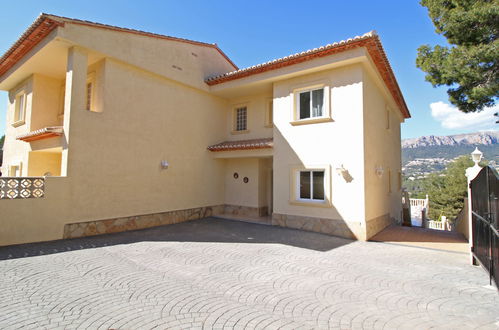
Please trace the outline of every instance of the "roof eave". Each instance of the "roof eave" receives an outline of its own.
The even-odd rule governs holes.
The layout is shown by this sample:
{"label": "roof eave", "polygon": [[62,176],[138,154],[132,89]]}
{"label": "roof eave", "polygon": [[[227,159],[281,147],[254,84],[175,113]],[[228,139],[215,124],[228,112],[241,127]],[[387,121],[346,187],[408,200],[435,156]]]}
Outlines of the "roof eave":
{"label": "roof eave", "polygon": [[37,45],[55,29],[60,26],[64,26],[64,23],[51,18],[46,14],[41,14],[27,29],[20,37],[5,53],[0,59],[0,77],[4,75],[7,72],[17,63],[31,50]]}

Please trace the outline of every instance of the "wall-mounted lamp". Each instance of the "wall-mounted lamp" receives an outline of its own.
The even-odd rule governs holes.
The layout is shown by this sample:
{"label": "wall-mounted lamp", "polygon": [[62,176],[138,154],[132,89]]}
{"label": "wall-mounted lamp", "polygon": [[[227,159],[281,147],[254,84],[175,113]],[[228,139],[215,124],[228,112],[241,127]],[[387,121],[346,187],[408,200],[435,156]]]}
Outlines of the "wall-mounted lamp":
{"label": "wall-mounted lamp", "polygon": [[169,165],[169,164],[166,160],[162,160],[161,163],[161,168],[164,169],[168,169]]}
{"label": "wall-mounted lamp", "polygon": [[375,168],[375,172],[378,177],[382,177],[382,176],[384,172],[384,170],[382,166],[378,166]]}
{"label": "wall-mounted lamp", "polygon": [[336,170],[337,174],[341,176],[344,175],[345,172],[346,174],[347,170],[342,163],[340,166],[336,168]]}

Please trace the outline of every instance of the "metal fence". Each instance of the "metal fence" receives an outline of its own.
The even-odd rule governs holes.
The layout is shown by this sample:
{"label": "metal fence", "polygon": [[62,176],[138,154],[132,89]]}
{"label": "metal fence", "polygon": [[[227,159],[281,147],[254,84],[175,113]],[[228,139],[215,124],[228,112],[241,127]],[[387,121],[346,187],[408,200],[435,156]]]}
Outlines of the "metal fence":
{"label": "metal fence", "polygon": [[499,239],[498,226],[499,218],[498,214],[499,206],[499,174],[492,168],[487,166],[483,168],[471,183],[472,213],[472,235],[473,239],[472,250],[473,255],[488,272],[490,277],[490,284],[493,279],[497,287],[499,287]]}

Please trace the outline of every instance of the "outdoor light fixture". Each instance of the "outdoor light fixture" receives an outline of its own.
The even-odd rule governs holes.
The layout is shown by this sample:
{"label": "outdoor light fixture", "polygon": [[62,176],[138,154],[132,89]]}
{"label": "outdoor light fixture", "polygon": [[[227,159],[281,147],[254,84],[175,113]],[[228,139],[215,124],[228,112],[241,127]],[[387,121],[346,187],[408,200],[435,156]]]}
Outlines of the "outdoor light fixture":
{"label": "outdoor light fixture", "polygon": [[346,171],[347,173],[347,171],[346,167],[345,169],[342,163],[340,166],[336,168],[336,171],[338,175],[343,175]]}
{"label": "outdoor light fixture", "polygon": [[476,147],[474,151],[471,153],[472,159],[474,162],[477,167],[479,165],[477,164],[481,161],[483,154],[483,153]]}
{"label": "outdoor light fixture", "polygon": [[384,171],[383,167],[382,166],[378,166],[375,168],[375,172],[378,177],[381,177],[383,175]]}
{"label": "outdoor light fixture", "polygon": [[169,163],[165,160],[162,160],[161,163],[161,168],[163,169],[167,169],[169,167]]}

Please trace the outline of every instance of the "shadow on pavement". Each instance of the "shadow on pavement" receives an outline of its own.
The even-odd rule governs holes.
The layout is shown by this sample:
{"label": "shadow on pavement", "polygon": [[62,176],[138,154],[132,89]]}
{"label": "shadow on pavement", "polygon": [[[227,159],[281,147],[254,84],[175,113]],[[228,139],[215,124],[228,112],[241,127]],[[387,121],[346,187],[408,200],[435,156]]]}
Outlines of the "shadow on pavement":
{"label": "shadow on pavement", "polygon": [[204,219],[132,231],[88,237],[25,244],[0,247],[0,260],[60,253],[69,251],[148,241],[166,242],[170,241],[181,242],[209,242],[232,243],[256,243],[281,244],[324,252],[353,242],[352,240],[323,234],[272,226],[228,220],[214,217]]}

